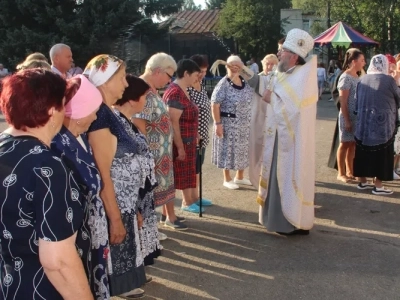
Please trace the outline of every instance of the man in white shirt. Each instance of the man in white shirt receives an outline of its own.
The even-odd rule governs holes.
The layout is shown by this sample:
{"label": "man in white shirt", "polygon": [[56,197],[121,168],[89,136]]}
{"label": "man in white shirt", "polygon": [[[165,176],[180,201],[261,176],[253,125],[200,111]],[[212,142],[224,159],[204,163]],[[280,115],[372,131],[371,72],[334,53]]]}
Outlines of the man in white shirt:
{"label": "man in white shirt", "polygon": [[253,74],[258,74],[259,72],[259,67],[257,63],[256,64],[255,59],[253,56],[250,60],[250,64],[249,68],[255,73]]}
{"label": "man in white shirt", "polygon": [[67,45],[63,44],[55,44],[50,50],[50,54],[49,52],[50,58],[52,63],[51,68],[53,72],[58,74],[64,78],[64,79],[68,79],[72,76],[68,73],[72,65],[73,61],[71,48]]}
{"label": "man in white shirt", "polygon": [[9,74],[8,70],[5,68],[4,68],[3,64],[0,64],[0,79],[4,78],[5,77]]}

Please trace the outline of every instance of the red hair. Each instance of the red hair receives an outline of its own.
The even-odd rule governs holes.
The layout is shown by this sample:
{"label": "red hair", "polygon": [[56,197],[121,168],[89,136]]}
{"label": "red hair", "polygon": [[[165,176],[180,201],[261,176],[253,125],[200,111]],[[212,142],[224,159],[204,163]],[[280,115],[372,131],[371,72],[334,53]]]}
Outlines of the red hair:
{"label": "red hair", "polygon": [[27,69],[5,78],[2,83],[2,90],[0,98],[0,107],[8,124],[12,125],[15,129],[25,130],[28,128],[32,128],[44,126],[48,122],[50,118],[48,111],[53,107],[59,112],[64,108],[63,101],[64,95],[66,88],[66,81],[60,76],[50,71],[42,69]]}
{"label": "red hair", "polygon": [[67,81],[67,85],[65,93],[65,105],[73,98],[79,89],[81,85],[81,79],[78,77],[74,77],[68,80]]}
{"label": "red hair", "polygon": [[396,64],[396,60],[391,54],[387,54],[385,55],[388,60],[389,64]]}

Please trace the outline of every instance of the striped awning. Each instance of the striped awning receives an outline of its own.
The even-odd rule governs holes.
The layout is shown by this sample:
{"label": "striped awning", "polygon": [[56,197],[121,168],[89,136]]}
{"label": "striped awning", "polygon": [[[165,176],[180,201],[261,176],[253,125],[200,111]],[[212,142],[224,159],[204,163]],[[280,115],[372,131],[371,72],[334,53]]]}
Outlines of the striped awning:
{"label": "striped awning", "polygon": [[314,38],[315,44],[320,46],[327,45],[331,45],[335,47],[338,46],[343,46],[347,48],[351,45],[355,46],[366,45],[374,46],[375,45],[379,45],[379,43],[369,38],[358,32],[352,28],[348,25],[342,22],[338,22],[330,28],[325,31],[316,37]]}

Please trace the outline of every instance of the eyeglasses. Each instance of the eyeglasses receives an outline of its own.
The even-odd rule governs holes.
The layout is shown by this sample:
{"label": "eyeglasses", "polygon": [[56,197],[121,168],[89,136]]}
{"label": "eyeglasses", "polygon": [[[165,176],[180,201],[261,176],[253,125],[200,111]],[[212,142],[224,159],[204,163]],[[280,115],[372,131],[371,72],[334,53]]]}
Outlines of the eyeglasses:
{"label": "eyeglasses", "polygon": [[294,54],[295,53],[287,49],[282,48],[280,49],[279,49],[277,53],[280,54],[278,53],[286,52]]}
{"label": "eyeglasses", "polygon": [[165,72],[170,79],[172,80],[173,79],[173,75],[171,75],[167,72],[165,70]]}

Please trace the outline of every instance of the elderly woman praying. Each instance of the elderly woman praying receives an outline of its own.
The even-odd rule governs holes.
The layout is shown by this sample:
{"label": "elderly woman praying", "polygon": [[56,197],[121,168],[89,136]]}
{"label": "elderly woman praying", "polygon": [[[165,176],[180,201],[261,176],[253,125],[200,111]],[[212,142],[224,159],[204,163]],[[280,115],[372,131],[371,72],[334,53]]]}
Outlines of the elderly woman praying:
{"label": "elderly woman praying", "polygon": [[[389,195],[393,193],[392,191],[383,187],[382,181],[393,181],[394,145],[394,141],[397,130],[398,120],[398,110],[400,98],[400,93],[394,78],[389,75],[389,65],[388,58],[381,54],[373,57],[366,75],[362,77],[356,91],[356,106],[357,120],[355,132],[355,136],[356,146],[354,164],[354,175],[360,178],[358,189],[372,189],[372,193],[378,195]],[[375,178],[375,183],[371,184],[367,182],[367,177]]]}
{"label": "elderly woman praying", "polygon": [[[240,74],[243,63],[238,56],[230,56],[227,61],[227,75],[219,81],[214,90],[211,98],[212,108],[212,115],[214,122],[214,127],[212,151],[212,163],[223,170],[224,181],[223,186],[229,189],[239,189],[239,184],[252,185],[249,179],[244,178],[244,169],[249,166],[249,142],[251,111],[251,104],[253,97],[253,90]],[[236,170],[236,177],[232,180],[230,170]]]}

